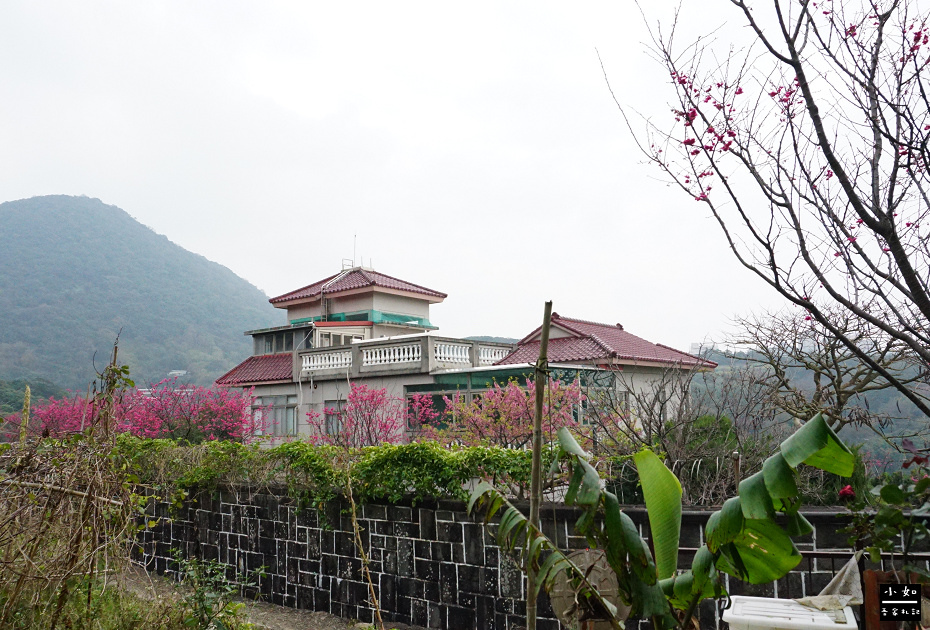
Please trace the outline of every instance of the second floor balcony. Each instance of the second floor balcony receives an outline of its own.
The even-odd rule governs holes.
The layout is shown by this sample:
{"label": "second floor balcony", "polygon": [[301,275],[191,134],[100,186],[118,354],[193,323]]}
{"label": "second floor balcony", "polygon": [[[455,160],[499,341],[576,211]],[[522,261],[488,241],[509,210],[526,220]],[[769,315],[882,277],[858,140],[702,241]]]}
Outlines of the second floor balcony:
{"label": "second floor balcony", "polygon": [[489,366],[504,358],[513,348],[512,344],[447,338],[427,333],[354,342],[348,345],[307,350],[298,352],[298,364],[301,378],[342,375],[356,376],[364,374],[429,373],[450,369]]}

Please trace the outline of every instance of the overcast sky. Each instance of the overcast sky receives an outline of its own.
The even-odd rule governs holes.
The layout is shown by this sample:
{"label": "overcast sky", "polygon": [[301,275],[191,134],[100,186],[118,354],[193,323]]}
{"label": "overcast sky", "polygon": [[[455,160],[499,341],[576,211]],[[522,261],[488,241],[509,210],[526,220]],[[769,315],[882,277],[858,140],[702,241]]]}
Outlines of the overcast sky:
{"label": "overcast sky", "polygon": [[[657,119],[668,118],[669,81],[646,53],[647,32],[635,3],[615,1],[603,3],[451,3],[6,2],[0,10],[0,202],[45,194],[83,194],[117,206],[171,240],[229,268],[273,297],[340,271],[343,258],[368,260],[378,270],[449,294],[430,316],[444,334],[522,336],[539,324],[547,298],[562,315],[622,324],[636,335],[680,348],[727,330],[730,317],[779,303],[770,291],[736,263],[705,207],[669,188],[642,160],[606,87],[595,48],[599,50],[620,103]],[[684,22],[696,34],[732,19],[720,36],[740,32],[737,18],[722,0],[718,12],[705,5],[684,8]],[[671,5],[646,3],[651,22],[671,18]]]}

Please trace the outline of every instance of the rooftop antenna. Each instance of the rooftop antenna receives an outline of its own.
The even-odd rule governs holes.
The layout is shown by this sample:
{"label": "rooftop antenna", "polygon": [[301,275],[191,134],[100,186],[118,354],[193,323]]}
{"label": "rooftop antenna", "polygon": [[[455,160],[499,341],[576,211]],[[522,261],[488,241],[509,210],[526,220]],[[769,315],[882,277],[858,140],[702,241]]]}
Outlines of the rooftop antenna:
{"label": "rooftop antenna", "polygon": [[356,252],[357,234],[353,234],[353,267],[355,266],[356,256]]}

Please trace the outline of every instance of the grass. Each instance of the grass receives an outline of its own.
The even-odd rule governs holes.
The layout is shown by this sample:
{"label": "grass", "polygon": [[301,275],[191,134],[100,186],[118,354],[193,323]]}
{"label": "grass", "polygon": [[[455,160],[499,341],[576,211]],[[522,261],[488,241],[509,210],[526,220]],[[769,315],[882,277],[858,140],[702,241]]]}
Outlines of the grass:
{"label": "grass", "polygon": [[[12,630],[51,630],[54,622],[56,629],[81,630],[188,630],[195,628],[217,630],[246,630],[252,626],[240,618],[235,612],[217,618],[218,623],[204,623],[189,598],[177,597],[150,598],[141,596],[121,587],[111,579],[105,585],[103,580],[82,578],[72,581],[72,596],[66,601],[57,622],[53,621],[54,602],[29,607],[21,606],[13,611],[6,627]],[[5,594],[0,593],[0,606],[5,602]],[[29,601],[28,597],[19,601]]]}

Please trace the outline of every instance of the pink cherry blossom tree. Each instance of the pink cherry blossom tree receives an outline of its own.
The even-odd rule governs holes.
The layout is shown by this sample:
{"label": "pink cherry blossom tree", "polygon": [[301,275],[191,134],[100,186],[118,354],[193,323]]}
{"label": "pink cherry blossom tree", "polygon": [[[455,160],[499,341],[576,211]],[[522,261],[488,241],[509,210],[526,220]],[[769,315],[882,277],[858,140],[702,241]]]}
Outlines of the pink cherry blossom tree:
{"label": "pink cherry blossom tree", "polygon": [[[167,379],[153,385],[147,390],[128,390],[114,402],[114,415],[116,430],[142,437],[183,439],[194,443],[206,440],[248,440],[259,428],[252,413],[253,391],[183,385],[179,385],[176,379]],[[31,435],[56,437],[85,430],[93,413],[90,402],[81,394],[65,398],[50,398],[47,402],[33,406],[28,431]],[[17,414],[5,419],[6,433],[18,435],[21,417]]]}
{"label": "pink cherry blossom tree", "polygon": [[[445,398],[446,408],[443,419],[447,426],[440,428],[426,424],[421,432],[422,439],[430,439],[449,444],[453,443],[471,446],[500,446],[508,448],[524,448],[529,446],[532,438],[536,382],[528,381],[526,387],[522,387],[513,380],[504,385],[496,383],[488,390],[468,401],[461,395]],[[560,427],[578,428],[577,416],[580,412],[584,397],[578,384],[574,382],[568,383],[552,380],[544,399],[543,420],[544,440],[551,441]]]}
{"label": "pink cherry blossom tree", "polygon": [[322,415],[314,411],[307,413],[307,421],[312,431],[311,440],[319,443],[351,448],[383,444],[399,444],[407,441],[408,428],[415,431],[421,424],[432,421],[437,415],[431,408],[429,396],[413,395],[409,403],[398,397],[390,396],[385,388],[370,388],[363,384],[352,384],[345,402],[337,408],[326,408]]}

